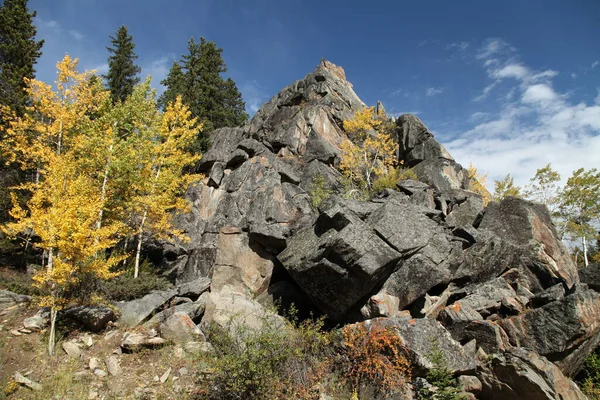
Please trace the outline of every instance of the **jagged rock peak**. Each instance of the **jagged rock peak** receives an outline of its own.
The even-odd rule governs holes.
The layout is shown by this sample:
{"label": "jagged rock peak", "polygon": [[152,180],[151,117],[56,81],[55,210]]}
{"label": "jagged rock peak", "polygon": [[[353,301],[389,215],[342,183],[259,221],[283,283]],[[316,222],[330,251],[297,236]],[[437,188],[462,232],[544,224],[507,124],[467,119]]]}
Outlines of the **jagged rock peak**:
{"label": "jagged rock peak", "polygon": [[343,80],[347,81],[347,80],[344,69],[340,66],[338,66],[331,62],[325,59],[322,59],[318,66],[316,70],[323,69],[329,71],[334,75]]}
{"label": "jagged rock peak", "polygon": [[342,128],[343,121],[352,117],[355,112],[362,109],[365,105],[353,90],[342,68],[326,60],[322,60],[314,70],[303,78],[284,88],[260,109],[245,128],[251,136],[261,142],[276,154],[282,152],[302,156],[306,162],[317,159],[327,164],[335,164],[340,152],[339,146],[346,138]]}

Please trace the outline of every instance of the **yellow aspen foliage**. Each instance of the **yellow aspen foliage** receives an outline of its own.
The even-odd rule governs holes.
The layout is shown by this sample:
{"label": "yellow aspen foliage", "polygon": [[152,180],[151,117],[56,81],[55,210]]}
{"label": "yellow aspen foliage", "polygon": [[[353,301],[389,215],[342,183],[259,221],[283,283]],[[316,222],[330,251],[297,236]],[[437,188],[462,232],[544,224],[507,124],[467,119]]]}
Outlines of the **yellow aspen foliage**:
{"label": "yellow aspen foliage", "polygon": [[116,244],[122,224],[115,220],[109,224],[101,225],[99,219],[106,200],[98,176],[85,166],[97,153],[95,148],[90,146],[89,135],[111,135],[110,131],[94,131],[90,116],[98,113],[109,104],[107,94],[96,85],[90,84],[91,73],[76,73],[77,60],[66,56],[57,66],[56,92],[47,84],[34,80],[28,80],[28,89],[33,104],[23,118],[12,117],[6,130],[2,150],[7,160],[18,163],[25,170],[35,170],[33,182],[26,182],[14,189],[29,192],[30,196],[25,205],[17,204],[15,192],[11,193],[13,200],[13,208],[10,213],[13,220],[1,229],[12,238],[23,232],[30,232],[40,239],[35,246],[43,250],[47,257],[46,266],[34,278],[36,286],[48,288],[50,295],[42,300],[42,304],[51,307],[51,328],[49,344],[49,353],[53,354],[56,316],[58,311],[66,302],[69,291],[84,279],[94,278],[107,279],[115,275],[109,269],[120,261],[120,257],[106,257],[105,251]]}
{"label": "yellow aspen foliage", "polygon": [[131,184],[136,193],[129,206],[131,215],[130,221],[134,223],[137,236],[137,245],[134,272],[134,277],[138,277],[139,271],[140,255],[141,247],[145,232],[150,232],[157,237],[164,238],[174,237],[186,241],[187,237],[172,225],[173,211],[185,211],[189,206],[189,202],[178,195],[184,191],[192,184],[200,180],[202,176],[198,174],[181,174],[184,167],[195,164],[202,155],[191,155],[185,150],[197,135],[201,128],[196,119],[192,117],[188,107],[182,103],[181,96],[177,96],[175,103],[168,104],[158,123],[158,129],[155,136],[149,141],[141,137],[136,150],[140,158],[139,162],[142,167],[139,171],[138,179]]}
{"label": "yellow aspen foliage", "polygon": [[396,156],[397,145],[390,134],[384,128],[385,115],[376,116],[374,108],[370,107],[356,112],[352,119],[343,122],[344,128],[352,139],[345,142],[341,145],[342,155],[339,167],[342,173],[350,183],[353,189],[358,188],[367,190],[371,188],[375,179],[384,175],[391,171],[397,163]]}
{"label": "yellow aspen foliage", "polygon": [[471,163],[470,164],[467,170],[467,176],[469,179],[469,190],[476,193],[480,194],[482,196],[484,207],[488,204],[491,199],[491,195],[485,186],[486,184],[487,175],[480,175],[476,167]]}
{"label": "yellow aspen foliage", "polygon": [[[21,118],[7,109],[1,110],[9,121],[1,148],[6,161],[18,163],[22,169],[33,172],[31,180],[12,189],[13,208],[10,213],[13,220],[1,228],[12,239],[20,235],[37,237],[35,246],[44,251],[45,267],[34,278],[36,285],[47,288],[50,295],[41,302],[51,307],[51,329],[48,352],[53,353],[56,316],[59,309],[71,299],[73,290],[97,279],[108,279],[116,275],[111,269],[127,256],[111,250],[123,239],[138,234],[137,262],[142,239],[145,233],[166,237],[183,237],[182,233],[174,228],[171,220],[173,211],[185,209],[188,203],[177,195],[199,179],[199,175],[182,175],[184,167],[196,162],[200,156],[192,156],[184,151],[198,134],[199,127],[179,98],[162,113],[157,111],[155,96],[147,81],[136,88],[127,101],[113,105],[109,94],[91,72],[77,73],[77,60],[66,56],[57,66],[56,92],[50,85],[34,80],[28,81],[28,89],[33,104]],[[28,194],[26,204],[18,204],[16,194],[19,190]]]}

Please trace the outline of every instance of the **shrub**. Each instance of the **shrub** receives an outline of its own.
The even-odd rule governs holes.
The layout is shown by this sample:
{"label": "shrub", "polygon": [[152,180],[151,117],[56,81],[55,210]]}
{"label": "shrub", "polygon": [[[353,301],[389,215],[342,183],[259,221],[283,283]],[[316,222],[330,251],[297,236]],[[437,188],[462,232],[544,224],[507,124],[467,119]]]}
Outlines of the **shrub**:
{"label": "shrub", "polygon": [[371,194],[373,195],[386,189],[392,189],[397,190],[396,184],[400,181],[405,179],[409,179],[418,180],[416,173],[410,168],[403,168],[399,167],[390,171],[388,174],[383,175],[375,180],[371,189]]}
{"label": "shrub", "polygon": [[431,390],[427,388],[418,388],[418,400],[466,400],[466,397],[461,393],[462,389],[460,385],[450,369],[449,369],[444,355],[440,349],[437,340],[433,339],[432,352],[428,355],[429,361],[433,364],[433,368],[428,371],[426,377],[427,380],[436,390]]}
{"label": "shrub", "polygon": [[102,282],[99,290],[108,300],[119,301],[128,301],[142,297],[154,290],[165,290],[173,287],[169,280],[159,274],[157,268],[150,263],[149,261],[145,260],[140,267],[140,274],[138,278],[133,278],[133,268],[127,268],[123,274],[109,280]]}
{"label": "shrub", "polygon": [[585,377],[582,384],[582,389],[585,395],[592,400],[596,400],[600,399],[600,357],[598,354],[598,350],[597,350],[589,356],[585,361],[583,374]]}
{"label": "shrub", "polygon": [[0,268],[0,289],[6,290],[20,294],[34,296],[42,296],[48,294],[42,290],[33,286],[34,281],[31,276],[23,272],[21,272],[8,268]]}
{"label": "shrub", "polygon": [[277,326],[264,318],[261,330],[255,330],[247,327],[233,319],[227,329],[214,325],[209,326],[206,330],[207,338],[213,345],[215,354],[203,360],[209,367],[212,373],[199,384],[196,399],[217,399],[222,400],[239,399],[317,399],[319,394],[317,385],[326,374],[328,334],[322,332],[323,320],[308,321],[283,327]]}
{"label": "shrub", "polygon": [[342,153],[339,168],[341,172],[347,180],[347,184],[353,191],[356,189],[361,190],[365,187],[370,190],[376,178],[387,174],[396,164],[396,154],[397,147],[390,130],[391,126],[387,124],[385,115],[375,115],[375,109],[371,107],[356,112],[352,118],[343,122],[344,129],[352,140],[345,141],[341,146]]}
{"label": "shrub", "polygon": [[358,398],[358,393],[367,390],[395,394],[402,394],[408,390],[411,377],[411,366],[407,356],[407,352],[400,337],[391,328],[375,326],[367,329],[364,324],[343,327],[342,332],[344,342],[338,357],[338,367],[352,386],[354,397]]}
{"label": "shrub", "polygon": [[308,192],[311,200],[311,204],[314,209],[317,209],[321,202],[333,194],[334,192],[327,182],[322,174],[317,174],[313,176]]}

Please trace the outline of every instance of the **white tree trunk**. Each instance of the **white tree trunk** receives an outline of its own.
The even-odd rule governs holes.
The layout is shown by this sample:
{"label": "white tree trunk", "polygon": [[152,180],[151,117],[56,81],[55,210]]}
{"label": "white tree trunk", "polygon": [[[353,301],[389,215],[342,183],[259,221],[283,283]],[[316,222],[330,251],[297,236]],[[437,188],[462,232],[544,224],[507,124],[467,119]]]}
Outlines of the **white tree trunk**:
{"label": "white tree trunk", "polygon": [[49,354],[50,355],[52,356],[54,354],[55,344],[56,328],[57,310],[54,304],[51,308],[50,313],[50,322],[51,322],[49,338],[48,348]]}
{"label": "white tree trunk", "polygon": [[588,267],[589,264],[587,252],[587,247],[586,238],[587,237],[583,236],[583,247],[584,263],[585,267]]}
{"label": "white tree trunk", "polygon": [[[56,307],[54,303],[56,298],[55,289],[53,286],[52,293],[53,303],[50,310],[50,318],[51,322],[48,347],[49,355],[54,355],[56,325],[57,311]],[[51,273],[53,269],[53,250],[51,247],[48,252],[47,272]]]}
{"label": "white tree trunk", "polygon": [[147,212],[144,212],[140,226],[138,234],[138,240],[137,245],[135,262],[134,271],[134,278],[138,278],[139,274],[140,257],[142,241],[143,239],[143,229],[147,216]]}

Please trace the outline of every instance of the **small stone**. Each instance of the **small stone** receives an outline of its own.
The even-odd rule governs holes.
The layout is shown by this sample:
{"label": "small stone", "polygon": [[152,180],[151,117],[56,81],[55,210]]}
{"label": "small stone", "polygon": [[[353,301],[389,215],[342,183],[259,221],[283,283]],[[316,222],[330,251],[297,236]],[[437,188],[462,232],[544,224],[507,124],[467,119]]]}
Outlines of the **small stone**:
{"label": "small stone", "polygon": [[93,343],[93,340],[91,336],[89,335],[84,335],[81,339],[83,344],[88,348],[92,347]]}
{"label": "small stone", "polygon": [[99,395],[97,391],[93,390],[90,390],[88,394],[88,400],[93,400],[97,399]]}
{"label": "small stone", "polygon": [[19,332],[26,334],[31,334],[32,332],[32,330],[26,328],[23,328],[19,329]]}
{"label": "small stone", "polygon": [[174,350],[174,356],[177,358],[183,358],[184,356],[184,351],[182,347],[177,346]]}
{"label": "small stone", "polygon": [[47,318],[45,318],[39,313],[29,318],[26,318],[23,322],[23,324],[24,328],[29,329],[34,331],[38,331],[41,330],[47,326],[48,322]]}
{"label": "small stone", "polygon": [[159,382],[160,379],[156,374],[153,379],[155,382]]}
{"label": "small stone", "polygon": [[187,368],[183,367],[178,370],[178,375],[181,376],[185,376],[189,374],[189,372]]}
{"label": "small stone", "polygon": [[160,382],[162,383],[165,383],[169,377],[172,370],[170,366],[160,378]]}
{"label": "small stone", "polygon": [[151,338],[146,342],[153,347],[158,347],[163,345],[167,342],[165,339],[158,337],[153,337],[155,338]]}
{"label": "small stone", "polygon": [[104,340],[108,341],[115,337],[119,334],[119,331],[115,330],[113,331],[109,331],[106,335],[105,333]]}
{"label": "small stone", "polygon": [[111,355],[106,358],[105,362],[108,372],[113,376],[117,376],[121,375],[122,371],[120,366],[118,357],[115,355]]}
{"label": "small stone", "polygon": [[14,380],[18,383],[23,385],[33,390],[38,391],[42,389],[42,385],[27,378],[18,372],[16,372],[14,376]]}
{"label": "small stone", "polygon": [[208,353],[213,351],[214,347],[208,342],[188,342],[184,344],[184,350],[187,352],[192,354],[197,353]]}
{"label": "small stone", "polygon": [[463,391],[473,393],[477,393],[481,392],[482,388],[482,382],[476,376],[468,375],[463,375],[458,377],[458,381],[460,385],[463,389]]}
{"label": "small stone", "polygon": [[63,342],[62,347],[69,357],[76,359],[80,358],[81,356],[81,351],[80,349],[75,343],[71,342]]}
{"label": "small stone", "polygon": [[100,362],[98,358],[95,357],[91,357],[89,361],[89,369],[92,371],[94,371],[100,367]]}
{"label": "small stone", "polygon": [[147,332],[147,334],[150,338],[154,338],[154,337],[158,336],[158,332],[153,328],[151,329]]}
{"label": "small stone", "polygon": [[107,372],[99,368],[98,368],[94,370],[94,374],[100,377],[105,377],[109,374]]}
{"label": "small stone", "polygon": [[9,332],[14,336],[22,336],[22,333],[17,330],[14,329]]}

